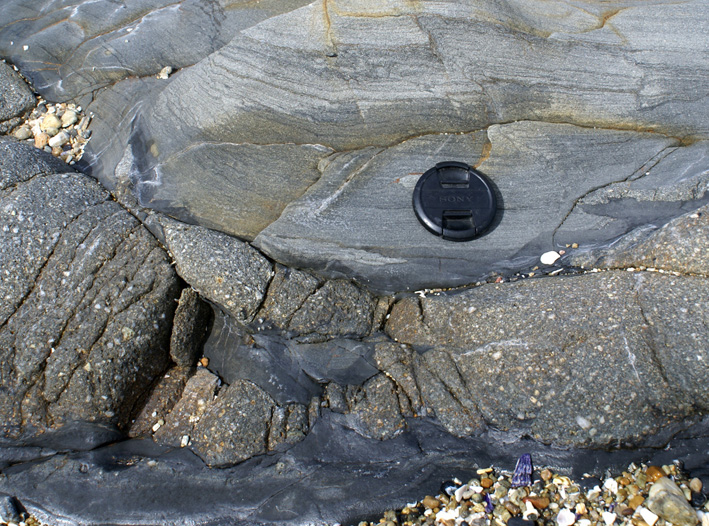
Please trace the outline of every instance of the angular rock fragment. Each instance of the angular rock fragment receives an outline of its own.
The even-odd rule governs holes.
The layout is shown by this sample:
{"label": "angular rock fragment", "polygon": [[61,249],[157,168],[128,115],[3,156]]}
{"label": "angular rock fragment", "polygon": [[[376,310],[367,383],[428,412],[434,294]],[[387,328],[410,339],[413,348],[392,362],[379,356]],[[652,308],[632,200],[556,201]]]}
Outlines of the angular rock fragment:
{"label": "angular rock fragment", "polygon": [[144,436],[153,433],[156,425],[159,427],[164,423],[167,416],[181,397],[186,384],[195,371],[192,367],[171,367],[155,384],[144,400],[139,400],[137,405],[140,409],[138,413],[134,418],[128,431],[129,436]]}
{"label": "angular rock fragment", "polygon": [[285,329],[296,311],[300,308],[310,295],[314,293],[320,284],[319,280],[310,274],[276,264],[275,274],[267,292],[266,298],[257,315],[260,323],[280,329]]}
{"label": "angular rock fragment", "polygon": [[179,223],[166,219],[162,219],[167,246],[176,260],[178,273],[201,295],[225,308],[237,321],[248,322],[252,320],[263,299],[273,274],[271,264],[259,253],[247,244],[229,236],[206,228]]}
{"label": "angular rock fragment", "polygon": [[400,412],[398,399],[393,382],[383,374],[379,374],[363,384],[361,390],[354,391],[354,395],[349,401],[351,414],[356,420],[356,430],[365,436],[381,440],[390,439],[403,431],[405,427],[405,422]]}
{"label": "angular rock fragment", "polygon": [[195,427],[193,437],[193,447],[208,465],[215,467],[222,467],[232,465],[267,451],[269,430],[273,411],[276,404],[267,394],[253,383],[243,380],[238,381],[221,390],[217,398],[208,407]]}
{"label": "angular rock fragment", "polygon": [[370,294],[348,281],[340,280],[332,280],[326,282],[321,288],[307,298],[300,308],[294,313],[287,328],[294,332],[300,341],[314,342],[321,341],[341,336],[355,338],[367,335],[371,330],[374,301]]}
{"label": "angular rock fragment", "polygon": [[187,437],[187,443],[191,442],[194,432],[194,428],[214,399],[219,385],[219,378],[204,368],[198,368],[194,375],[188,380],[178,400],[164,420],[164,424],[154,431],[153,437],[158,443],[172,445],[177,447],[182,445],[183,437]]}
{"label": "angular rock fragment", "polygon": [[212,318],[212,310],[210,306],[200,299],[197,293],[190,287],[186,287],[182,292],[174,318],[170,344],[170,356],[177,365],[186,367],[195,366],[203,345],[208,335]]}

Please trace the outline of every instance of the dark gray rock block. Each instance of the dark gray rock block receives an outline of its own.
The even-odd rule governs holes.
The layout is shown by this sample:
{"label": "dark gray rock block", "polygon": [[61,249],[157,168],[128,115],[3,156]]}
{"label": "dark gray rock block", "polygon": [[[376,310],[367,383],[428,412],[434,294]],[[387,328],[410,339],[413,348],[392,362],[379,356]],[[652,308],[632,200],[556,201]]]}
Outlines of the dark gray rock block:
{"label": "dark gray rock block", "polygon": [[[126,428],[136,402],[169,365],[167,347],[179,284],[165,254],[152,236],[93,180],[77,173],[44,174],[52,165],[51,156],[43,154],[27,161],[37,172],[19,176],[4,168],[4,190],[0,202],[2,219],[0,269],[4,277],[0,285],[0,353],[2,357],[0,407],[3,434],[40,430],[74,420],[103,422]],[[24,146],[17,143],[5,143],[6,148],[24,150]]]}
{"label": "dark gray rock block", "polygon": [[166,219],[162,221],[166,243],[175,260],[177,271],[201,296],[222,306],[237,320],[243,322],[250,322],[261,304],[273,274],[272,265],[257,251],[247,244],[227,235],[202,227],[188,225]]}
{"label": "dark gray rock block", "polygon": [[372,318],[374,307],[374,300],[369,293],[348,281],[340,280],[330,280],[306,299],[302,305],[293,315],[287,328],[297,335],[298,340],[304,342],[314,342],[323,341],[336,337],[344,337],[359,338],[369,334],[372,327]]}
{"label": "dark gray rock block", "polygon": [[181,294],[173,321],[170,344],[170,358],[179,366],[190,367],[196,365],[197,360],[202,353],[203,345],[209,333],[213,315],[211,307],[199,298],[198,294],[190,287],[186,287]]}
{"label": "dark gray rock block", "polygon": [[233,465],[256,455],[266,453],[269,442],[269,432],[272,415],[276,404],[266,393],[253,383],[244,380],[240,380],[220,390],[217,397],[207,408],[194,429],[192,440],[195,450],[210,467],[222,467]]}
{"label": "dark gray rock block", "polygon": [[22,78],[14,69],[4,62],[0,62],[0,133],[6,133],[10,130],[3,121],[8,121],[14,118],[21,116],[32,108],[36,102],[34,95],[27,84]]}
{"label": "dark gray rock block", "polygon": [[437,374],[459,374],[464,382],[466,397],[480,412],[486,424],[502,429],[514,429],[547,443],[599,447],[615,443],[637,444],[674,423],[704,413],[709,393],[699,378],[707,376],[707,356],[696,352],[698,339],[706,337],[706,279],[698,277],[668,276],[656,273],[609,272],[597,274],[486,285],[457,294],[404,299],[394,305],[387,329],[393,339],[425,349],[447,353],[454,363],[436,367]]}
{"label": "dark gray rock block", "polygon": [[294,314],[315,291],[321,283],[318,279],[307,273],[276,264],[276,271],[268,290],[266,298],[261,309],[257,315],[260,324],[277,328],[282,330],[287,329],[289,323]]}

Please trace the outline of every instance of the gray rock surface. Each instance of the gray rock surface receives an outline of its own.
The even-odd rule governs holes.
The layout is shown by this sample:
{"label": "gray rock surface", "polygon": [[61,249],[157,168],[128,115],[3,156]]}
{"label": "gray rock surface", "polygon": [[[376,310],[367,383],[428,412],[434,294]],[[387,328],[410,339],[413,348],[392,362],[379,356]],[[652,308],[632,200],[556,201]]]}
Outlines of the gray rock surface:
{"label": "gray rock surface", "polygon": [[642,227],[628,234],[609,247],[601,249],[584,251],[570,254],[565,263],[585,268],[656,268],[684,274],[709,275],[709,206],[704,206],[696,210],[689,212],[671,221],[660,228]]}
{"label": "gray rock surface", "polygon": [[435,352],[448,354],[451,361],[436,370],[460,375],[464,391],[455,398],[473,401],[486,423],[501,429],[514,429],[547,443],[600,447],[615,443],[637,444],[673,423],[704,412],[709,394],[701,378],[706,378],[709,357],[698,342],[707,337],[707,284],[705,278],[669,276],[656,273],[609,272],[605,273],[487,285],[454,295],[403,299],[394,305],[387,327],[388,334],[397,341]]}
{"label": "gray rock surface", "polygon": [[182,445],[183,437],[187,436],[187,443],[191,440],[196,425],[214,399],[219,387],[219,378],[204,368],[198,368],[194,375],[189,379],[181,393],[179,399],[168,414],[164,418],[164,424],[153,432],[153,438],[159,443],[178,447]]}
{"label": "gray rock surface", "polygon": [[6,122],[21,116],[32,108],[36,102],[34,95],[26,83],[17,72],[5,62],[0,62],[0,133],[7,133],[17,123],[11,122]]}
{"label": "gray rock surface", "polygon": [[188,225],[166,219],[162,221],[166,245],[174,257],[178,274],[194,288],[202,296],[222,306],[238,321],[247,322],[251,321],[261,304],[273,274],[272,265],[257,251],[247,244],[224,234],[202,227]]}
{"label": "gray rock surface", "polygon": [[371,331],[374,302],[372,296],[366,291],[348,281],[340,280],[330,280],[306,299],[300,308],[295,312],[290,321],[288,329],[298,335],[298,340],[308,342],[324,341],[331,338],[340,336],[356,338],[366,336]]}
{"label": "gray rock surface", "polygon": [[151,391],[146,395],[144,400],[139,400],[136,405],[140,410],[132,420],[128,433],[131,437],[147,436],[153,434],[153,427],[162,425],[170,412],[181,398],[188,381],[195,372],[194,367],[176,366],[170,368],[154,385]]}
{"label": "gray rock surface", "polygon": [[239,0],[198,2],[190,0],[175,2],[168,0],[138,1],[120,5],[108,0],[91,1],[71,0],[56,6],[49,0],[9,0],[3,3],[3,24],[0,28],[0,55],[9,58],[28,75],[34,86],[49,100],[61,101],[87,94],[130,77],[156,76],[164,66],[180,69],[192,65],[230,41],[238,31],[271,16],[302,6],[307,0],[264,0],[255,7]]}
{"label": "gray rock surface", "polygon": [[[168,366],[167,344],[179,285],[165,254],[152,236],[93,180],[77,173],[50,174],[54,161],[47,153],[13,167],[18,171],[30,165],[35,172],[14,172],[11,165],[3,163],[3,193],[0,197],[1,223],[0,286],[0,352],[2,356],[0,404],[3,435],[58,425],[68,420],[100,421],[127,427],[136,400]],[[25,150],[22,144],[5,142],[3,148]]]}
{"label": "gray rock surface", "polygon": [[199,298],[198,294],[190,287],[186,287],[181,294],[173,321],[170,344],[170,357],[177,365],[186,367],[195,366],[198,359],[202,352],[202,348],[211,327],[212,313],[211,307]]}
{"label": "gray rock surface", "polygon": [[[674,37],[686,14],[704,10],[702,3],[618,5],[606,12],[593,3],[572,7],[538,3],[530,5],[451,3],[378,7],[367,2],[319,1],[252,26],[198,64],[184,71],[139,110],[129,142],[131,184],[143,205],[250,240],[282,264],[317,270],[325,276],[351,276],[381,292],[470,283],[493,271],[515,271],[532,265],[540,253],[567,243],[603,244],[647,221],[667,221],[692,205],[678,203],[678,195],[663,190],[690,166],[689,143],[707,137],[705,94],[695,92],[708,72],[702,52],[692,53],[701,32]],[[444,158],[480,165],[498,187],[502,205],[498,222],[485,238],[458,245],[438,239],[425,232],[412,213],[409,197],[417,175]],[[604,204],[594,191],[637,179],[636,190],[606,195]],[[194,173],[205,171],[213,184],[194,184]],[[636,194],[644,191],[650,212],[644,216]],[[647,20],[658,17],[666,22],[648,29]],[[95,170],[111,180],[111,165]],[[698,189],[682,202],[702,197],[704,189]]]}
{"label": "gray rock surface", "polygon": [[[282,422],[283,418],[276,409],[276,404],[264,391],[250,381],[240,380],[220,390],[216,399],[208,406],[193,430],[193,441],[195,450],[209,466],[222,467],[232,465],[257,455],[265,453],[283,441],[291,440],[286,424]],[[276,422],[276,432],[271,434],[272,420]],[[300,409],[301,420],[304,411]],[[304,436],[301,431],[300,438]]]}

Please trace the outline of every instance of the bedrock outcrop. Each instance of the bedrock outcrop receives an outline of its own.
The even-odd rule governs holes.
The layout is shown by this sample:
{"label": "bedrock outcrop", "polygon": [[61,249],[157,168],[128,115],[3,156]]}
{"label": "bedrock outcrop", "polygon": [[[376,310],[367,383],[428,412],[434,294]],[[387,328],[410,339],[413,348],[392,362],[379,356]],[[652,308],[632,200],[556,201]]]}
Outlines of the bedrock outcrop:
{"label": "bedrock outcrop", "polygon": [[57,427],[68,421],[91,421],[127,428],[136,400],[168,366],[170,331],[180,285],[163,249],[141,223],[117,204],[95,180],[69,169],[50,155],[13,140],[1,140],[0,147],[0,213],[2,217],[0,264],[0,340],[1,370],[0,409],[3,435],[16,435]]}

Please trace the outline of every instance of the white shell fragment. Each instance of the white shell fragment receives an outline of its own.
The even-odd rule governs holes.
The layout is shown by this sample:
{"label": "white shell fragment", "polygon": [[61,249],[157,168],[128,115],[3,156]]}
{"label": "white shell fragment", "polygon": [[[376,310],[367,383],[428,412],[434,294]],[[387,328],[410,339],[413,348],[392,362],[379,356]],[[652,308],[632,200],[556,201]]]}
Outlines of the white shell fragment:
{"label": "white shell fragment", "polygon": [[654,526],[657,521],[659,517],[654,513],[646,508],[642,507],[638,507],[636,511],[649,526]]}
{"label": "white shell fragment", "polygon": [[561,257],[559,253],[555,251],[549,251],[541,255],[540,260],[542,264],[547,265],[552,265]]}
{"label": "white shell fragment", "polygon": [[614,524],[616,520],[617,516],[615,513],[612,513],[604,511],[602,515],[603,520],[606,525],[606,526],[610,526]]}

